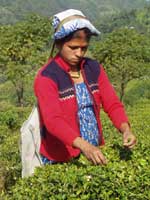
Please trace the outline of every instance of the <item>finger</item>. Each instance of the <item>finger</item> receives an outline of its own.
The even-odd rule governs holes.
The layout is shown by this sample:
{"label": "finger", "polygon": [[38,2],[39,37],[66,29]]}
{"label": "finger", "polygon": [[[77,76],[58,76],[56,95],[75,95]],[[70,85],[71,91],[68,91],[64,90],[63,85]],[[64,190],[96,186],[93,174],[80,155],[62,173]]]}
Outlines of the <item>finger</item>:
{"label": "finger", "polygon": [[131,145],[136,143],[136,138],[134,137],[130,137],[126,140],[125,138],[124,143],[125,144],[126,144],[130,146]]}
{"label": "finger", "polygon": [[133,148],[135,146],[136,142],[136,140],[132,140],[134,141],[130,141],[130,142],[125,144],[124,142],[124,147],[131,148]]}
{"label": "finger", "polygon": [[134,143],[131,141],[127,142],[123,142],[125,143],[122,145],[126,146],[130,146]]}
{"label": "finger", "polygon": [[124,144],[128,143],[128,141],[129,143],[128,138],[124,138],[123,141]]}
{"label": "finger", "polygon": [[100,157],[98,156],[100,155],[95,155],[94,160],[96,164],[98,164],[102,165],[103,163]]}
{"label": "finger", "polygon": [[102,164],[106,165],[107,164],[107,160],[106,159],[102,153],[98,154],[99,159],[100,159]]}
{"label": "finger", "polygon": [[85,154],[88,160],[94,164],[95,166],[97,163],[96,159],[95,159],[93,154],[89,154],[87,155]]}
{"label": "finger", "polygon": [[101,160],[104,165],[106,165],[108,163],[107,159],[103,156],[102,158],[101,156]]}
{"label": "finger", "polygon": [[136,142],[132,144],[127,146],[125,144],[124,146],[130,149],[132,149],[136,144]]}
{"label": "finger", "polygon": [[102,162],[98,155],[100,152],[98,151],[94,151],[93,153],[92,151],[91,158],[92,162],[96,165],[98,164],[102,164]]}

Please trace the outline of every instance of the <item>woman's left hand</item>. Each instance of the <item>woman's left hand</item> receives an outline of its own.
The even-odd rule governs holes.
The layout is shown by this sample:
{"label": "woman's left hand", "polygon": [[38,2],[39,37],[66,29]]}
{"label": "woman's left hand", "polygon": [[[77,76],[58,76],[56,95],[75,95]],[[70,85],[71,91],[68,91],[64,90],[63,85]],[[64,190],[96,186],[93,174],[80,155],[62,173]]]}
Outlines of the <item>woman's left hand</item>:
{"label": "woman's left hand", "polygon": [[125,123],[127,122],[123,123],[122,122],[120,129],[121,133],[122,131],[123,137],[123,146],[128,148],[131,149],[134,147],[137,142],[137,140],[134,134],[132,133],[131,128],[129,124],[130,123]]}
{"label": "woman's left hand", "polygon": [[131,149],[135,146],[136,142],[136,138],[134,134],[130,131],[129,130],[124,132],[123,133],[123,146],[128,148]]}

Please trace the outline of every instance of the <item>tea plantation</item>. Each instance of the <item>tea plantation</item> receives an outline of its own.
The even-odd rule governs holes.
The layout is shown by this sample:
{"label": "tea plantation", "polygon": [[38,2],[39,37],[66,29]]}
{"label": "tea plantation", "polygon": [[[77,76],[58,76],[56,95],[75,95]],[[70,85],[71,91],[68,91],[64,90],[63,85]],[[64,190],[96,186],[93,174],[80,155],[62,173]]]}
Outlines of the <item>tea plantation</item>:
{"label": "tea plantation", "polygon": [[[103,130],[106,142],[105,146],[101,148],[102,151],[108,160],[107,166],[95,166],[86,160],[82,154],[79,159],[75,159],[68,163],[63,164],[49,165],[39,168],[37,168],[34,176],[27,178],[21,179],[21,167],[19,149],[19,125],[25,116],[22,116],[22,110],[13,110],[13,114],[15,114],[15,119],[10,117],[12,108],[8,109],[7,116],[2,115],[0,127],[1,128],[0,139],[0,193],[1,191],[0,199],[17,200],[26,200],[30,199],[35,200],[101,200],[150,200],[150,100],[142,100],[132,107],[127,108],[128,115],[132,126],[133,133],[137,136],[138,142],[135,148],[131,151],[122,147],[122,136],[111,124],[106,115],[102,112]],[[29,109],[25,112],[25,115],[29,113]]]}

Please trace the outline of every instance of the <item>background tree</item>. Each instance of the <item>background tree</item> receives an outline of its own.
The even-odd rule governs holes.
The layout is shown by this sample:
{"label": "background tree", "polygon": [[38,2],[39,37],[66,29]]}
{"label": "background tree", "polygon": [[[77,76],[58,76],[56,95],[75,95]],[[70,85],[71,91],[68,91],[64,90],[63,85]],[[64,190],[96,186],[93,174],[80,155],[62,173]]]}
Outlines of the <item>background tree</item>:
{"label": "background tree", "polygon": [[139,32],[144,34],[149,33],[150,35],[150,6],[144,7],[146,8],[141,9],[125,10],[118,13],[113,14],[106,17],[102,20],[98,20],[96,25],[101,32],[105,34],[105,33],[109,33],[116,29],[121,28],[126,28],[124,27],[131,28],[135,28]]}
{"label": "background tree", "polygon": [[24,101],[24,93],[25,87],[29,80],[33,79],[33,75],[41,63],[45,62],[46,57],[45,53],[49,47],[51,34],[51,20],[41,17],[37,15],[32,15],[26,20],[18,23],[12,26],[0,26],[0,38],[1,42],[0,51],[0,69],[3,76],[1,76],[1,81],[8,80],[13,84],[16,93],[17,99],[17,103],[19,106],[23,106],[25,102]]}
{"label": "background tree", "polygon": [[122,10],[129,10],[138,8],[142,8],[146,5],[146,1],[140,0],[131,0],[133,1],[127,0],[104,0],[88,0],[90,1],[84,0],[64,0],[66,1],[58,0],[43,0],[45,1],[37,0],[28,0],[24,1],[20,0],[0,0],[0,23],[2,24],[6,24],[15,23],[19,20],[22,20],[27,13],[33,13],[31,12],[37,13],[41,15],[47,16],[51,16],[56,13],[60,11],[64,10],[68,8],[81,9],[82,7],[82,11],[92,19],[92,21],[96,19],[103,21],[104,17],[105,16],[109,16],[109,15],[117,13]]}
{"label": "background tree", "polygon": [[104,40],[100,42],[96,42],[92,47],[93,47],[92,52],[93,56],[103,64],[107,71],[111,80],[118,91],[120,95],[120,99],[122,100],[124,95],[125,89],[128,82],[133,79],[138,78],[147,74],[150,68],[150,39],[142,34],[139,34],[136,30],[132,29],[125,28],[123,29],[119,29],[115,31],[114,31],[110,34]]}

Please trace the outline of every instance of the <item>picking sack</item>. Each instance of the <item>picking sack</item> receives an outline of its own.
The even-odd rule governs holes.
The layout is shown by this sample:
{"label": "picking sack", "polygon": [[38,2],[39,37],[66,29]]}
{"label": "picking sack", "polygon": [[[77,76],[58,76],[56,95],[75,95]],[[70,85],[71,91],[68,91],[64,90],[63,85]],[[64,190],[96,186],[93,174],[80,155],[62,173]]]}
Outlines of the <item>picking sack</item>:
{"label": "picking sack", "polygon": [[42,165],[42,162],[39,151],[41,142],[40,129],[40,122],[38,108],[37,106],[34,106],[27,120],[25,121],[21,127],[20,131],[21,133],[20,149],[21,153],[22,169],[22,177],[27,177],[33,175],[35,167],[38,167]]}

